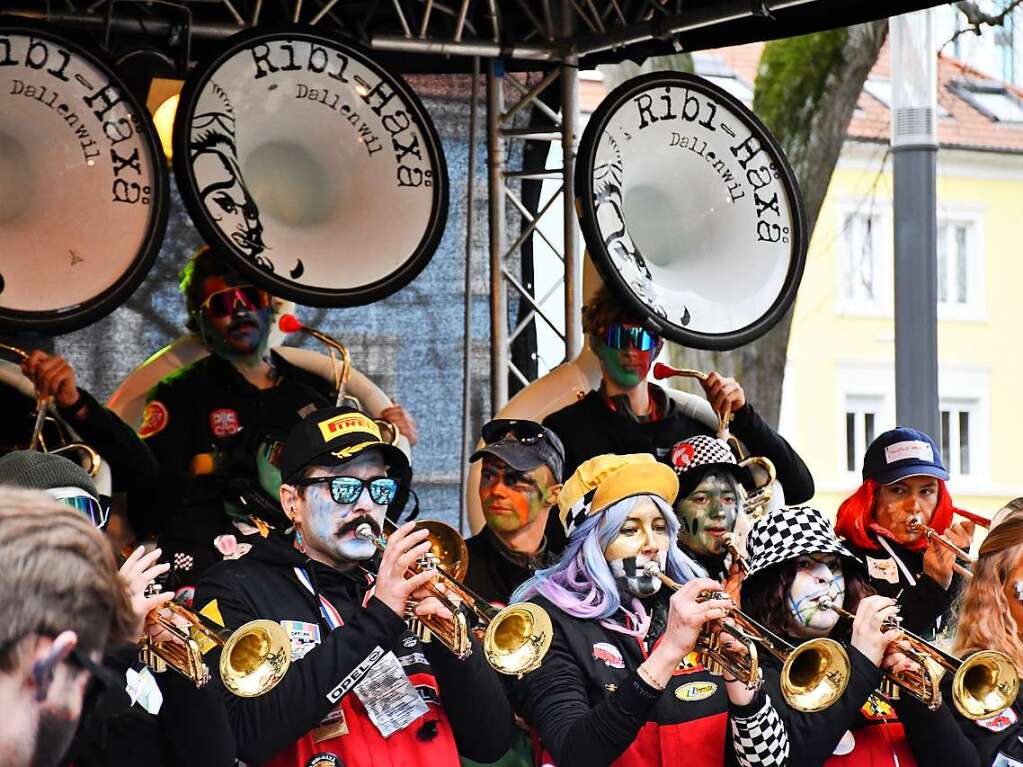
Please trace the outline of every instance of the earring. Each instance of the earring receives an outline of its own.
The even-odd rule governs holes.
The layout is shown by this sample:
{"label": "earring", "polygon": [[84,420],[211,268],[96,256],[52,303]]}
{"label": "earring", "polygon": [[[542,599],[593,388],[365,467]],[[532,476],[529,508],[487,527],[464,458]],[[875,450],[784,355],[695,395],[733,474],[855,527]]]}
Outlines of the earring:
{"label": "earring", "polygon": [[296,526],[295,535],[295,542],[301,553],[305,553],[306,552],[302,535],[300,530]]}

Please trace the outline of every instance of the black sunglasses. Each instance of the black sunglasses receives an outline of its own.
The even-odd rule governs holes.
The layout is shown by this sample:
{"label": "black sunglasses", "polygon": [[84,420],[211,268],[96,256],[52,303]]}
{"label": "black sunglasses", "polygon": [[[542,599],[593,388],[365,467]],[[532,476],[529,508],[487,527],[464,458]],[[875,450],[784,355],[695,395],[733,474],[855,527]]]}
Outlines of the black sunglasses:
{"label": "black sunglasses", "polygon": [[525,445],[533,445],[546,438],[543,428],[540,424],[530,421],[511,419],[497,419],[484,425],[482,429],[482,437],[487,444],[492,444],[499,441],[510,439]]}

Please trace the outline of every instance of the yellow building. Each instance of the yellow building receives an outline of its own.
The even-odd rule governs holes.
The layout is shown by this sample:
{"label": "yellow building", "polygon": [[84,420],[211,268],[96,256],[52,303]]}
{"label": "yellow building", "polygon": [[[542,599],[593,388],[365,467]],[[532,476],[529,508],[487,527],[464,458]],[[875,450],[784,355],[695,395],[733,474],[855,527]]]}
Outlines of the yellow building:
{"label": "yellow building", "polygon": [[[939,63],[938,245],[939,301],[939,390],[942,430],[938,441],[952,477],[949,487],[958,506],[989,515],[1023,491],[1023,470],[1019,465],[1019,393],[1023,364],[1018,337],[1021,325],[1019,289],[1023,275],[1023,94],[944,56]],[[831,513],[859,482],[862,454],[871,437],[895,425],[893,296],[892,165],[888,147],[888,70],[885,52],[868,81],[818,220],[794,311],[780,429],[806,459],[817,484],[816,505]]]}

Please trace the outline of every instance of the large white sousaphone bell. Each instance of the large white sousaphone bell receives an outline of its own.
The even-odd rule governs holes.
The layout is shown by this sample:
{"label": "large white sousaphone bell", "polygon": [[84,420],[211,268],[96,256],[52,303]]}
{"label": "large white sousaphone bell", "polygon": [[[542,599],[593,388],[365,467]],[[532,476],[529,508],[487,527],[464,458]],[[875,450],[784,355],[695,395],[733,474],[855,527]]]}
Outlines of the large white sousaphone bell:
{"label": "large white sousaphone bell", "polygon": [[0,24],[0,331],[44,333],[64,332],[84,326],[110,312],[132,293],[145,276],[159,248],[167,216],[167,181],[163,155],[148,115],[100,53],[89,46],[35,25],[5,19]]}
{"label": "large white sousaphone bell", "polygon": [[438,136],[425,110],[410,88],[360,49],[310,30],[252,31],[233,36],[213,58],[197,68],[184,86],[175,122],[173,158],[178,185],[193,220],[208,242],[221,246],[252,279],[275,294],[308,305],[333,306],[361,305],[382,298],[407,284],[429,261],[443,232],[448,202],[447,171]]}
{"label": "large white sousaphone bell", "polygon": [[604,280],[665,337],[692,348],[733,349],[760,337],[781,318],[794,300],[805,262],[807,235],[800,194],[793,173],[776,141],[759,119],[737,99],[700,77],[676,72],[657,72],[631,79],[611,92],[590,118],[580,144],[575,183],[580,221],[591,257]]}

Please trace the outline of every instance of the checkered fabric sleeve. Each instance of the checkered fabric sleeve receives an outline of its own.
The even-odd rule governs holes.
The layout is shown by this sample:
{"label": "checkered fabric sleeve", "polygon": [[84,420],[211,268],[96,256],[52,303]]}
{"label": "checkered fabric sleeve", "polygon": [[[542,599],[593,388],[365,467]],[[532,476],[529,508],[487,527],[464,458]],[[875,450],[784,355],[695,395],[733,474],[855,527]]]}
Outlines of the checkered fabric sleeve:
{"label": "checkered fabric sleeve", "polygon": [[785,767],[789,759],[789,740],[783,722],[767,696],[763,706],[753,715],[746,717],[730,717],[733,740],[737,758],[741,767]]}

